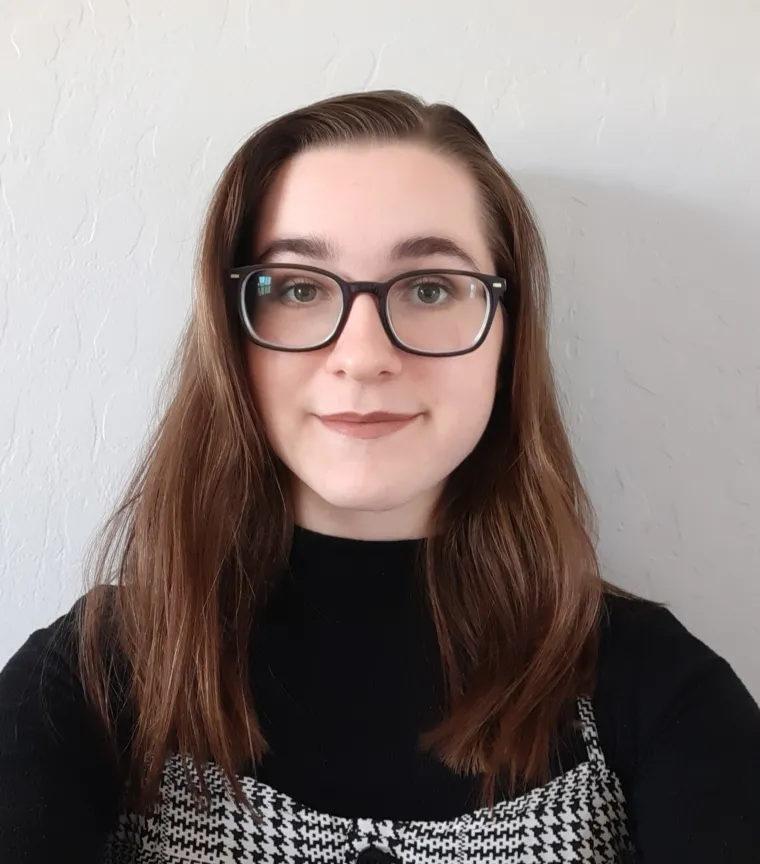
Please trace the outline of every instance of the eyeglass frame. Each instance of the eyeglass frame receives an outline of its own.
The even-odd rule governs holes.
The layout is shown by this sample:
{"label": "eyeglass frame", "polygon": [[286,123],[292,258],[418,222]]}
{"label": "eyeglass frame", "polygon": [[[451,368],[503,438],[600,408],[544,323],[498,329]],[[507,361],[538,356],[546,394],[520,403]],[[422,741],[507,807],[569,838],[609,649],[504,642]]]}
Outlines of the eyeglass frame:
{"label": "eyeglass frame", "polygon": [[[238,266],[227,271],[227,280],[239,288],[237,308],[248,338],[256,344],[267,349],[293,353],[301,353],[320,350],[336,342],[346,325],[354,299],[360,294],[371,294],[378,300],[378,311],[382,326],[390,342],[398,349],[417,356],[438,357],[449,357],[465,355],[478,349],[484,342],[491,328],[499,302],[506,298],[509,285],[504,277],[464,270],[441,268],[429,268],[404,272],[382,282],[368,281],[348,281],[331,272],[316,266],[278,262],[270,264],[255,264]],[[436,274],[465,276],[478,279],[486,286],[489,303],[489,307],[477,339],[470,347],[450,352],[432,352],[412,348],[404,344],[395,333],[388,314],[387,300],[390,289],[398,282],[412,277]],[[316,273],[331,279],[340,287],[343,302],[341,314],[335,327],[329,337],[316,345],[303,348],[277,346],[256,336],[246,308],[246,289],[251,275],[255,272],[273,269],[296,270]]]}

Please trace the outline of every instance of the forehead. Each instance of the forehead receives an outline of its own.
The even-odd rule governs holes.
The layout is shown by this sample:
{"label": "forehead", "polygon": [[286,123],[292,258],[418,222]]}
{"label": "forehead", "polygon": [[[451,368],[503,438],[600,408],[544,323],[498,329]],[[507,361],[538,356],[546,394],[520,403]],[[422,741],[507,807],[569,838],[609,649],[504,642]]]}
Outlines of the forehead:
{"label": "forehead", "polygon": [[432,235],[450,238],[466,249],[482,268],[490,266],[491,257],[485,235],[478,187],[466,169],[451,159],[417,143],[348,145],[308,150],[294,157],[280,169],[263,203],[255,246],[259,251],[280,237],[318,235],[327,239],[337,248],[341,264],[367,266],[369,261],[383,262],[393,245],[411,236]]}

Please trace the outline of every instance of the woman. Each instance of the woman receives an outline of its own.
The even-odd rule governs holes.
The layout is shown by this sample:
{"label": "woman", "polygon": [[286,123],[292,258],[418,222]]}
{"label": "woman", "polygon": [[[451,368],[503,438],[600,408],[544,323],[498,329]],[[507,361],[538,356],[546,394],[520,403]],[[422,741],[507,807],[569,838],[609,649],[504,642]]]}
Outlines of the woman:
{"label": "woman", "polygon": [[235,155],[218,184],[200,244],[195,311],[182,346],[175,395],[121,504],[108,524],[94,569],[96,583],[68,615],[30,637],[0,676],[0,846],[7,861],[216,862],[547,862],[552,861],[747,862],[760,860],[760,710],[727,664],[665,610],[624,594],[601,580],[592,539],[591,513],[561,421],[547,351],[547,276],[542,244],[528,205],[471,123],[451,106],[424,104],[406,93],[383,91],[324,100],[265,124]]}

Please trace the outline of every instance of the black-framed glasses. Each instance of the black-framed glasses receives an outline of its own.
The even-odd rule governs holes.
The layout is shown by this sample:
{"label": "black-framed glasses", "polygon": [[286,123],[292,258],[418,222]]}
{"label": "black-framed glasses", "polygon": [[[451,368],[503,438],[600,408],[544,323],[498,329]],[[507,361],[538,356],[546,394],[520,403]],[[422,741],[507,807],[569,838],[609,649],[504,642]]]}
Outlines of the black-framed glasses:
{"label": "black-framed glasses", "polygon": [[498,303],[507,290],[505,278],[475,272],[447,269],[430,269],[405,272],[385,282],[349,282],[321,268],[295,264],[259,264],[233,268],[228,274],[231,283],[238,286],[238,311],[247,336],[257,345],[275,350],[295,352],[311,351],[325,347],[337,339],[345,325],[353,300],[358,294],[367,293],[376,297],[381,322],[392,344],[409,353],[428,356],[456,356],[474,351],[483,343],[491,326]]}

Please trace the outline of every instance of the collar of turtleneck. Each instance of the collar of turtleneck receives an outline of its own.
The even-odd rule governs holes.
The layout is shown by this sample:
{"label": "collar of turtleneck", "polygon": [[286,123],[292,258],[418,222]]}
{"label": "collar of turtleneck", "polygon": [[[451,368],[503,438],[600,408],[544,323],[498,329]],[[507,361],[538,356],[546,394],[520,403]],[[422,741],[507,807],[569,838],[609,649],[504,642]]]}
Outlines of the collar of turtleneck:
{"label": "collar of turtleneck", "polygon": [[384,610],[405,605],[411,600],[420,597],[423,569],[421,565],[424,543],[423,539],[385,540],[361,540],[331,536],[296,526],[289,558],[289,569],[287,579],[303,597],[316,604],[321,611],[333,613],[341,620],[346,612],[355,618],[360,608],[365,616],[374,605]]}
{"label": "collar of turtleneck", "polygon": [[[472,791],[472,779],[456,776],[420,748],[420,735],[440,722],[444,703],[444,684],[434,623],[426,595],[422,556],[425,540],[357,540],[325,535],[299,527],[294,532],[288,566],[267,601],[262,618],[254,630],[250,656],[251,683],[261,727],[271,750],[260,767],[259,778],[301,802],[330,812],[357,815],[374,812],[382,818],[396,818],[412,812],[437,818],[465,810]],[[357,773],[365,780],[355,784]],[[440,807],[441,794],[448,804]]]}

